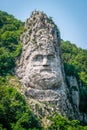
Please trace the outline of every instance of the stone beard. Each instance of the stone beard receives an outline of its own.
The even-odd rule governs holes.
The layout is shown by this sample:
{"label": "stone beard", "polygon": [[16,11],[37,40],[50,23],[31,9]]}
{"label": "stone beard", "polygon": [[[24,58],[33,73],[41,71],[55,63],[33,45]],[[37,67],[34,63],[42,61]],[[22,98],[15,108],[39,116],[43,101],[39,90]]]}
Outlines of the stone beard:
{"label": "stone beard", "polygon": [[[60,58],[55,50],[54,46],[51,40],[50,40],[46,38],[45,40],[40,39],[40,41],[38,41],[37,45],[35,45],[35,47],[34,46],[34,45],[30,45],[28,46],[26,51],[25,56],[26,61],[24,61],[26,64],[24,68],[23,76],[22,81],[23,85],[26,87],[30,87],[32,88],[44,90],[49,89],[56,89],[60,87],[62,82],[62,76],[61,67]],[[35,48],[36,48],[38,49],[34,49],[34,51],[29,52],[29,50],[33,50],[31,48]]]}

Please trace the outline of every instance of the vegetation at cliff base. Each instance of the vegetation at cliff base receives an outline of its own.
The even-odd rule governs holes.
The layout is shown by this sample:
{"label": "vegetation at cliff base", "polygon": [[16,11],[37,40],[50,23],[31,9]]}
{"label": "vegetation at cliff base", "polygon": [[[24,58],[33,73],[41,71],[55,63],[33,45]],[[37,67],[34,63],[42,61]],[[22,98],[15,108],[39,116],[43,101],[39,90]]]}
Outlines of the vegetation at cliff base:
{"label": "vegetation at cliff base", "polygon": [[51,117],[50,115],[49,119],[53,122],[52,123],[48,128],[48,130],[87,130],[87,126],[81,126],[79,121],[77,120],[71,120],[71,121],[67,119],[67,118],[60,115],[56,113],[55,112],[54,116]]}
{"label": "vegetation at cliff base", "polygon": [[9,86],[5,86],[7,87],[0,87],[0,128],[3,130],[3,129],[6,130],[6,129],[9,130],[28,130],[29,128],[33,129],[35,128],[39,130],[40,128],[41,130],[41,126],[40,123],[38,119],[31,111],[25,100],[25,99],[21,94],[17,92],[17,90]]}

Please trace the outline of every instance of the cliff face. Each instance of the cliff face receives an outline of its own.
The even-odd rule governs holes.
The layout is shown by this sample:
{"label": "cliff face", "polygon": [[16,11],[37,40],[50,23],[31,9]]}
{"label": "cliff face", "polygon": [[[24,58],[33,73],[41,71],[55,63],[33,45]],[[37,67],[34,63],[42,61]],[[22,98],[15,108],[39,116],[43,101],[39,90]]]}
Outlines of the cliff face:
{"label": "cliff face", "polygon": [[79,112],[79,90],[78,85],[75,79],[70,77],[67,78],[69,82],[71,87],[71,92],[69,89],[66,83],[65,79],[65,75],[63,67],[63,65],[61,57],[60,38],[60,33],[52,19],[47,17],[47,15],[42,12],[36,11],[32,12],[32,13],[31,17],[26,20],[25,25],[25,29],[20,39],[23,46],[21,57],[20,56],[19,62],[16,69],[16,73],[24,87],[24,94],[29,102],[30,105],[34,112],[38,114],[40,116],[46,116],[50,114],[53,114],[53,112],[57,112],[61,114],[66,116],[71,119],[80,119],[82,118],[80,113]]}

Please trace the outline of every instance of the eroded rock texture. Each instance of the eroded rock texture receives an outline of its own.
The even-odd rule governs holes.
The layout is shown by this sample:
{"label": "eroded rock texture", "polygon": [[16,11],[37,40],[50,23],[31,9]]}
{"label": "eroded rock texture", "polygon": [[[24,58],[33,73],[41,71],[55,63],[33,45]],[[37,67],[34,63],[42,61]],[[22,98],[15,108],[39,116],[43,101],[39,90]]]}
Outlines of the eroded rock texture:
{"label": "eroded rock texture", "polygon": [[[78,98],[75,103],[74,98],[75,93],[73,91],[74,95],[72,96],[71,97],[67,86],[65,80],[63,65],[61,58],[60,38],[60,33],[52,19],[47,17],[47,15],[42,12],[37,11],[33,11],[31,17],[26,20],[25,25],[25,29],[22,35],[21,36],[21,42],[23,46],[21,57],[20,56],[19,62],[16,69],[16,73],[19,78],[25,89],[24,93],[28,100],[31,106],[31,107],[34,111],[36,113],[39,115],[45,116],[54,113],[52,112],[57,112],[68,117],[72,119],[78,119],[79,117],[79,96],[77,92],[76,96],[78,96]],[[76,107],[73,107],[73,103],[74,105]]]}

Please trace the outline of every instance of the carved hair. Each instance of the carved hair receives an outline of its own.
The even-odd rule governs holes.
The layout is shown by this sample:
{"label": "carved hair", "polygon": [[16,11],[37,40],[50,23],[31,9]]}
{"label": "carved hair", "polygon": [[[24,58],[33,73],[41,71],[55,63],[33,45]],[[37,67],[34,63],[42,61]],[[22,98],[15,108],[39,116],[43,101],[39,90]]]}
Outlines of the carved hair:
{"label": "carved hair", "polygon": [[31,42],[34,43],[36,42],[37,32],[39,32],[39,38],[43,33],[44,32],[45,34],[49,34],[55,37],[56,35],[58,42],[59,45],[60,41],[60,34],[59,30],[53,21],[52,18],[48,18],[47,15],[42,12],[37,11],[33,11],[32,14],[29,19],[26,20],[25,25],[25,29],[23,34],[22,34],[20,39],[22,44],[25,45],[23,44],[27,44]]}

